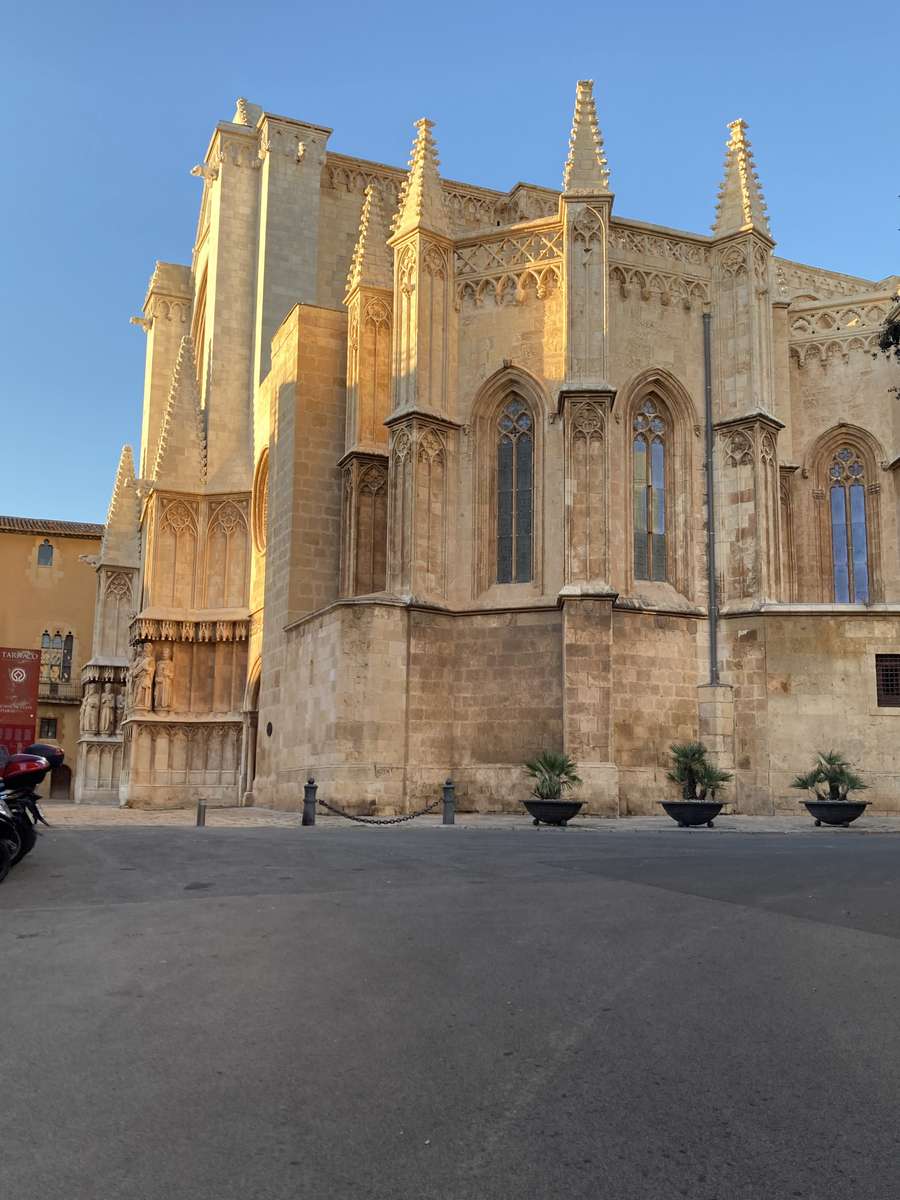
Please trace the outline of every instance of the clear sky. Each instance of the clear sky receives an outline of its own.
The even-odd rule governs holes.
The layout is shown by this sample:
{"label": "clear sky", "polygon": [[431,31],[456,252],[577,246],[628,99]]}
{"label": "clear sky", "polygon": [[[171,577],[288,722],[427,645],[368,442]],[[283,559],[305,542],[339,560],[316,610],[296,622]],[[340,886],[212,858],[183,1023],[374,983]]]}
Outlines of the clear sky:
{"label": "clear sky", "polygon": [[0,513],[103,521],[120,447],[139,440],[145,337],[128,319],[139,311],[155,259],[189,263],[202,183],[188,172],[202,158],[215,121],[230,118],[239,94],[273,112],[333,127],[330,148],[399,165],[407,163],[415,118],[432,118],[445,176],[504,189],[521,180],[559,187],[577,78],[593,78],[618,214],[704,233],[710,230],[729,120],[747,119],[779,255],[875,279],[900,271],[900,161],[896,140],[897,42],[887,9],[822,0],[818,4],[665,2],[454,3],[270,3],[265,0],[131,4],[103,0],[25,5],[3,0],[1,64],[7,137],[2,155],[3,249],[0,379],[6,450],[0,482]]}

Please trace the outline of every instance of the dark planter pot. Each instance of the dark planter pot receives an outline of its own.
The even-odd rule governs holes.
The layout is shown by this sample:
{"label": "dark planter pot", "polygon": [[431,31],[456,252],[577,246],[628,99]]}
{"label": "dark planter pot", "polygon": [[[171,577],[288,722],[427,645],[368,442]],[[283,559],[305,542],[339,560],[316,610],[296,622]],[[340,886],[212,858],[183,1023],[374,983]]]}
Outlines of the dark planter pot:
{"label": "dark planter pot", "polygon": [[718,816],[725,802],[702,800],[683,800],[665,801],[660,802],[666,813],[682,827],[705,825],[712,828],[714,818]]}
{"label": "dark planter pot", "polygon": [[524,801],[525,807],[533,818],[533,823],[536,827],[542,822],[550,825],[565,826],[569,820],[577,815],[583,805],[583,801],[569,800],[553,800],[530,797]]}
{"label": "dark planter pot", "polygon": [[861,816],[870,801],[827,800],[808,800],[803,802],[809,813],[815,820],[815,825],[847,826]]}

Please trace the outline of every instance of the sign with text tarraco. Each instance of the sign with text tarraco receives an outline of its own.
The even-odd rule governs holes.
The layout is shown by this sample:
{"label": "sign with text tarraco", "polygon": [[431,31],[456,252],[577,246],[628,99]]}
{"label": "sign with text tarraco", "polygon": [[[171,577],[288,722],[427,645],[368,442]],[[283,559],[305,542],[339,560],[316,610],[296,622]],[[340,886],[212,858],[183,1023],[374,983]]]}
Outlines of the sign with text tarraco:
{"label": "sign with text tarraco", "polygon": [[18,753],[26,746],[34,742],[37,716],[38,690],[40,671],[40,651],[34,650],[0,647],[0,752],[5,749],[8,754]]}

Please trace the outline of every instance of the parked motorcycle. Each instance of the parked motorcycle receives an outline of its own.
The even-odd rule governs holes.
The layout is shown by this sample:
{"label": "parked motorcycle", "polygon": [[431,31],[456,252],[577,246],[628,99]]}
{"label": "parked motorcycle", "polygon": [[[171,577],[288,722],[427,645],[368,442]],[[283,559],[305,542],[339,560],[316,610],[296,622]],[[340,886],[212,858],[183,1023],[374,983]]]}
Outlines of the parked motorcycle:
{"label": "parked motorcycle", "polygon": [[10,808],[0,795],[0,883],[4,879],[13,863],[21,856],[21,841],[18,825],[14,818]]}
{"label": "parked motorcycle", "polygon": [[[37,836],[37,823],[48,825],[39,807],[40,797],[35,790],[49,772],[64,761],[64,753],[60,748],[37,742],[21,754],[11,755],[0,771],[1,792],[0,796],[9,814],[7,828],[11,825],[16,836],[17,845],[11,837],[5,843],[11,854],[12,866],[33,849]],[[0,840],[4,831],[0,826]]]}

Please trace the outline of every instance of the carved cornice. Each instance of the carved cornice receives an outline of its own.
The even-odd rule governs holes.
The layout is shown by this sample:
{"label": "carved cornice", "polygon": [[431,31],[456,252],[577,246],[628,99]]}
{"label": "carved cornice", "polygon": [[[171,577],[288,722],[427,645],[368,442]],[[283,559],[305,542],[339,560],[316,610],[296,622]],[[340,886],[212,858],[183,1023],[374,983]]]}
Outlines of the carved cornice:
{"label": "carved cornice", "polygon": [[775,257],[773,261],[777,286],[783,296],[810,295],[822,300],[858,296],[872,291],[875,286],[874,282],[858,277],[853,277]]}
{"label": "carved cornice", "polygon": [[249,618],[209,619],[211,620],[145,617],[138,615],[132,622],[130,628],[130,639],[133,644],[146,641],[195,642],[241,642],[247,640],[249,633]]}
{"label": "carved cornice", "polygon": [[457,243],[454,256],[457,306],[468,300],[480,306],[488,294],[499,304],[511,297],[518,301],[524,299],[532,287],[537,298],[543,299],[557,289],[562,277],[563,247],[563,227],[556,221],[529,224],[529,228],[514,232],[508,231]]}
{"label": "carved cornice", "polygon": [[612,411],[617,393],[617,389],[610,387],[608,388],[564,388],[559,391],[557,410],[558,415],[563,415],[566,409],[576,404],[587,403],[592,403],[603,406],[607,411]]}
{"label": "carved cornice", "polygon": [[889,294],[862,297],[853,302],[836,305],[825,303],[791,307],[788,314],[790,352],[802,368],[811,354],[822,364],[834,355],[840,355],[845,362],[853,349],[869,354],[877,352],[882,327],[890,309],[892,298]]}
{"label": "carved cornice", "polygon": [[692,239],[661,231],[643,229],[636,225],[626,223],[614,218],[609,225],[608,240],[610,260],[636,265],[634,260],[657,259],[672,264],[678,264],[688,267],[709,267],[711,260],[711,249],[707,239]]}
{"label": "carved cornice", "polygon": [[609,272],[610,284],[617,283],[621,298],[627,298],[634,289],[645,302],[656,296],[663,307],[679,303],[689,311],[696,304],[707,304],[710,300],[710,285],[707,280],[690,276],[617,264],[612,264]]}

